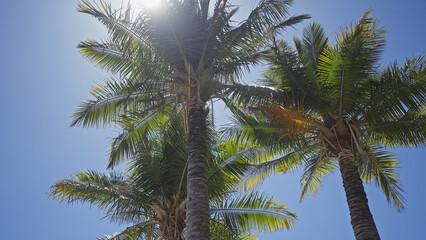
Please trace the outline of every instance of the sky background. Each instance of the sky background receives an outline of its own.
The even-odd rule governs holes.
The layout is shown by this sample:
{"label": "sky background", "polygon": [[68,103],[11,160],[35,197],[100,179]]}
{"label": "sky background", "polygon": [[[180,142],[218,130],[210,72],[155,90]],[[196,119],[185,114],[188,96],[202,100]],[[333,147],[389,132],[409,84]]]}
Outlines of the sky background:
{"label": "sky background", "polygon": [[[79,55],[76,49],[77,42],[90,38],[98,39],[106,36],[104,28],[96,20],[76,12],[77,0],[2,1],[3,12],[0,16],[1,48],[0,72],[1,76],[0,97],[0,149],[2,165],[0,169],[0,239],[70,240],[75,239],[91,239],[113,233],[125,228],[109,223],[96,208],[78,204],[70,206],[48,199],[47,193],[51,185],[75,172],[85,169],[103,170],[106,166],[109,137],[116,135],[113,129],[96,129],[70,128],[71,115],[78,104],[89,97],[89,86],[106,78],[108,74],[98,69]],[[383,64],[388,64],[396,60],[400,62],[425,50],[426,34],[426,2],[422,0],[397,1],[393,0],[360,0],[356,1],[342,0],[297,0],[291,10],[292,14],[310,13],[314,18],[297,26],[297,30],[288,30],[283,38],[290,40],[294,36],[301,36],[301,28],[313,21],[321,23],[330,37],[342,26],[358,19],[370,6],[373,10],[373,16],[380,19],[381,25],[388,29],[388,43],[383,56]],[[316,196],[309,196],[300,204],[299,173],[273,177],[263,185],[262,190],[274,195],[298,214],[300,219],[290,231],[260,235],[262,239],[331,239],[354,239],[340,176],[336,174],[329,176],[325,184]],[[382,239],[392,240],[407,239],[423,239],[426,220],[426,205],[424,201],[426,194],[426,166],[426,149],[395,149],[400,161],[400,179],[406,192],[407,210],[403,213],[398,213],[387,205],[384,195],[373,186],[367,186],[366,190],[372,212]],[[253,0],[230,0],[232,4],[241,5],[241,18],[254,6]],[[259,67],[245,77],[246,82],[252,81],[259,77]],[[223,122],[227,116],[217,115]]]}

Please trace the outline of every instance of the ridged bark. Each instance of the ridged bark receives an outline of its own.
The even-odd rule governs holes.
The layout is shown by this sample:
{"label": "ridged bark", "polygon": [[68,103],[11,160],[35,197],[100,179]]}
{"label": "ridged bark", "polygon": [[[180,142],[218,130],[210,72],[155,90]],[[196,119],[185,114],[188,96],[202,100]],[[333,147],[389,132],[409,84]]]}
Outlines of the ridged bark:
{"label": "ridged bark", "polygon": [[352,227],[357,240],[379,240],[380,237],[368,204],[368,201],[358,169],[354,161],[354,157],[352,151],[348,150],[344,150],[338,154],[339,164],[347,201],[349,207]]}
{"label": "ridged bark", "polygon": [[187,188],[187,217],[186,221],[187,227],[187,240],[210,240],[210,226],[209,222],[210,218],[210,214],[208,192],[208,179],[206,153],[206,142],[207,134],[206,121],[207,113],[204,104],[194,104],[189,111],[188,150],[188,165]]}

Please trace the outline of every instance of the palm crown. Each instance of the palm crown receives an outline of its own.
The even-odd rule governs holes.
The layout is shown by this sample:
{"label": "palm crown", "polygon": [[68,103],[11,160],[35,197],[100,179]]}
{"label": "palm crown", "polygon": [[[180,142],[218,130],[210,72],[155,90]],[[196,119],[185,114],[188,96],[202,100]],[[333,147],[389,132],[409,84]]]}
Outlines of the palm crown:
{"label": "palm crown", "polygon": [[[267,158],[257,156],[256,161],[261,164],[254,170],[250,184],[261,181],[266,174],[287,171],[305,165],[305,169],[302,179],[302,199],[308,192],[315,193],[326,175],[338,168],[341,172],[351,212],[353,226],[357,239],[378,239],[379,237],[370,213],[361,180],[368,182],[374,181],[382,189],[388,200],[399,210],[404,209],[404,200],[401,194],[401,187],[397,179],[397,159],[384,148],[388,147],[409,146],[421,146],[425,144],[426,128],[426,92],[424,60],[422,55],[406,61],[403,67],[399,67],[396,63],[384,69],[379,66],[378,62],[385,43],[385,30],[378,28],[376,20],[371,18],[368,10],[358,23],[348,28],[343,28],[336,38],[336,46],[330,45],[321,26],[313,23],[305,32],[303,39],[295,39],[296,51],[292,50],[285,42],[275,43],[266,57],[270,69],[265,73],[265,86],[234,86],[232,100],[237,103],[255,105],[248,110],[257,114],[250,116],[239,113],[237,119],[240,125],[227,130],[228,137],[258,144],[269,145],[276,159],[264,162]],[[357,211],[369,216],[368,223],[356,221]],[[374,228],[372,233],[363,228],[363,224]],[[364,204],[359,207],[359,201],[350,198],[359,197]],[[352,205],[360,208],[354,210]]]}
{"label": "palm crown", "polygon": [[[156,122],[148,132],[137,142],[138,146],[134,153],[126,174],[114,173],[108,175],[89,170],[75,174],[75,177],[57,182],[49,193],[51,197],[68,203],[79,202],[87,202],[96,206],[106,212],[106,216],[113,222],[133,224],[123,231],[104,239],[149,239],[153,238],[174,239],[183,239],[185,235],[186,201],[186,163],[187,159],[186,138],[182,119],[175,117],[173,118],[163,118],[161,122]],[[223,146],[219,148],[213,146],[213,142],[210,142],[208,162],[209,168],[209,187],[210,203],[212,211],[211,219],[212,239],[251,239],[255,237],[249,231],[273,231],[290,228],[296,218],[295,214],[288,211],[285,205],[262,193],[254,192],[243,194],[235,194],[235,188],[247,169],[247,165],[242,158],[235,157],[236,148]]]}
{"label": "palm crown", "polygon": [[259,50],[263,47],[268,35],[285,27],[299,22],[310,17],[306,15],[291,17],[284,21],[288,14],[287,9],[291,1],[281,0],[263,0],[251,13],[248,18],[236,27],[232,25],[231,19],[238,10],[226,1],[222,0],[216,2],[212,15],[208,14],[210,1],[174,0],[164,2],[163,10],[155,13],[143,11],[135,17],[130,14],[130,9],[118,11],[103,2],[98,5],[84,1],[80,6],[79,11],[93,16],[101,21],[110,32],[110,37],[103,41],[89,40],[81,42],[78,47],[83,56],[120,77],[108,81],[103,85],[93,87],[92,92],[95,99],[82,103],[74,115],[72,125],[95,126],[112,123],[120,119],[121,115],[127,115],[135,111],[142,115],[160,111],[162,106],[179,103],[188,108],[197,101],[205,102],[225,87],[228,81],[233,81],[242,70],[259,61]]}

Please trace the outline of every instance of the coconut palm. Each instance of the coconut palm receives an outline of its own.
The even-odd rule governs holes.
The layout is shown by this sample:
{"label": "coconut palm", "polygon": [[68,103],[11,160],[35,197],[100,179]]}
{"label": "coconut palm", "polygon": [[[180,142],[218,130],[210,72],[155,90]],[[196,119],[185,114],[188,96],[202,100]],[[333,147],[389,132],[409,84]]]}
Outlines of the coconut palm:
{"label": "coconut palm", "polygon": [[[147,121],[163,113],[167,106],[180,105],[185,108],[183,112],[187,119],[188,143],[188,191],[187,214],[188,238],[198,240],[209,239],[209,210],[206,156],[206,120],[207,112],[206,103],[223,89],[226,83],[232,83],[245,70],[251,65],[258,62],[258,52],[262,47],[267,37],[285,27],[299,22],[309,17],[305,15],[288,18],[288,10],[291,0],[261,0],[244,21],[235,26],[231,19],[239,9],[229,4],[227,0],[217,0],[209,13],[210,0],[164,0],[160,11],[152,12],[143,9],[135,16],[129,9],[121,11],[112,9],[111,6],[102,1],[97,4],[84,1],[79,5],[79,11],[95,17],[105,25],[109,32],[109,38],[103,41],[88,40],[80,43],[79,48],[81,53],[99,66],[116,74],[120,80],[112,79],[101,86],[93,88],[94,99],[83,103],[75,113],[72,125],[97,126],[112,123],[123,115],[144,116],[143,121]],[[120,141],[113,146],[109,167],[118,163],[132,146],[131,133],[125,133]]]}
{"label": "coconut palm", "polygon": [[304,33],[303,39],[295,39],[296,52],[286,42],[275,43],[266,57],[269,67],[265,74],[264,86],[234,86],[232,99],[234,103],[254,106],[248,109],[256,116],[245,115],[235,109],[239,124],[225,131],[227,136],[246,144],[253,143],[264,146],[268,146],[269,156],[275,156],[272,160],[260,155],[255,159],[259,165],[254,169],[249,185],[261,182],[267,174],[280,173],[305,166],[301,181],[302,189],[301,201],[308,192],[315,194],[325,177],[334,170],[339,169],[341,174],[351,217],[351,221],[356,239],[380,239],[379,234],[369,208],[363,182],[375,182],[383,191],[389,203],[393,204],[398,211],[403,210],[404,202],[401,186],[397,178],[397,159],[386,149],[396,147],[410,147],[425,146],[426,137],[426,75],[424,54],[406,61],[401,68],[396,63],[382,69],[378,63],[385,43],[385,31],[377,26],[377,20],[370,17],[369,10],[359,21],[351,27],[343,28],[336,38],[336,46],[330,45],[321,26],[313,23]]}
{"label": "coconut palm", "polygon": [[[96,206],[105,212],[107,217],[114,222],[132,224],[125,230],[112,236],[108,236],[102,239],[184,239],[186,224],[186,201],[187,189],[185,184],[187,155],[186,144],[187,140],[184,130],[183,120],[176,117],[169,119],[165,118],[157,123],[137,142],[137,149],[130,163],[126,174],[118,173],[104,174],[90,170],[77,173],[72,178],[59,181],[53,186],[50,192],[50,197],[70,204],[76,202],[86,202]],[[209,140],[208,149],[209,190],[211,210],[211,227],[212,239],[254,239],[255,235],[250,234],[250,231],[273,231],[291,228],[296,218],[295,214],[288,211],[285,205],[264,194],[253,191],[245,194],[235,194],[235,188],[247,168],[243,159],[235,156],[235,147],[224,145],[220,148],[213,149]]]}

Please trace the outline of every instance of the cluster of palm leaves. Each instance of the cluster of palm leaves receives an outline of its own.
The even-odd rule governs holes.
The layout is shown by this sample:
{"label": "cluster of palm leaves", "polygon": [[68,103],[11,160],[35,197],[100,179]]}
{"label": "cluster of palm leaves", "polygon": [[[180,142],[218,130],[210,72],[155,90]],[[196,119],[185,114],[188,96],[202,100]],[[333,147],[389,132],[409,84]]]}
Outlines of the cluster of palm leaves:
{"label": "cluster of palm leaves", "polygon": [[[108,175],[89,170],[76,173],[73,178],[59,181],[53,186],[50,192],[51,197],[68,203],[81,202],[87,202],[105,211],[106,215],[112,222],[130,224],[125,230],[112,236],[107,236],[103,239],[186,239],[185,228],[187,187],[185,183],[188,154],[186,148],[187,137],[184,131],[184,123],[182,117],[175,117],[171,118],[163,117],[162,121],[151,124],[152,129],[138,140],[136,149],[131,158],[125,173],[113,172]],[[286,205],[263,193],[252,191],[242,194],[236,193],[235,189],[246,171],[248,164],[241,158],[235,158],[237,148],[231,147],[220,147],[211,140],[208,145],[209,194],[211,213],[211,229],[212,239],[251,239],[256,237],[249,232],[253,230],[262,231],[273,231],[290,228],[296,218],[295,214],[288,211]]]}
{"label": "cluster of palm leaves", "polygon": [[[74,178],[57,182],[51,189],[50,196],[69,203],[77,201],[88,202],[104,210],[111,221],[130,224],[124,231],[105,239],[255,239],[251,231],[274,231],[291,227],[297,215],[288,211],[285,206],[267,195],[250,190],[239,194],[236,189],[248,190],[269,175],[303,167],[301,200],[308,192],[315,193],[327,174],[338,168],[341,172],[349,206],[356,239],[380,239],[361,182],[374,182],[382,189],[390,203],[400,210],[404,208],[402,190],[397,178],[397,160],[386,148],[401,146],[424,146],[426,131],[426,87],[423,55],[409,60],[400,68],[397,63],[386,68],[381,68],[378,62],[385,43],[385,32],[367,12],[357,24],[343,29],[336,37],[336,47],[330,44],[321,26],[315,23],[306,29],[302,39],[295,39],[295,51],[288,43],[276,40],[276,35],[282,29],[307,19],[308,15],[288,16],[289,0],[261,0],[244,21],[234,26],[232,19],[238,9],[224,0],[218,0],[212,5],[209,0],[162,0],[162,11],[154,12],[142,9],[136,16],[129,8],[115,10],[103,1],[92,3],[83,0],[78,11],[94,16],[109,30],[109,37],[103,41],[87,40],[78,46],[83,56],[112,73],[113,77],[104,83],[92,88],[93,99],[82,103],[75,113],[72,124],[86,127],[112,125],[120,128],[120,134],[112,141],[108,166],[112,168],[124,160],[129,160],[127,172],[107,175],[90,170],[78,173]],[[218,140],[208,120],[208,102],[214,98],[225,100],[235,116],[235,125],[222,131],[222,140]],[[265,73],[262,85],[247,86],[236,82],[244,71],[261,62],[266,62],[268,69]]]}
{"label": "cluster of palm leaves", "polygon": [[321,26],[315,23],[306,28],[302,39],[294,38],[295,51],[287,43],[274,41],[265,57],[269,68],[265,73],[264,85],[248,86],[234,85],[229,98],[234,105],[250,106],[246,111],[233,107],[236,125],[223,131],[226,138],[250,147],[251,145],[262,146],[274,154],[263,155],[259,153],[255,160],[259,166],[252,171],[246,188],[260,183],[268,174],[283,173],[293,169],[305,168],[300,182],[302,186],[301,201],[308,192],[315,194],[327,175],[336,169],[340,170],[350,212],[352,225],[356,239],[380,239],[371,213],[363,186],[363,182],[373,182],[382,189],[389,203],[394,205],[398,212],[404,209],[404,200],[401,186],[397,179],[398,161],[388,148],[401,147],[424,146],[426,142],[426,74],[424,54],[407,60],[401,68],[397,63],[387,67],[380,67],[378,62],[385,43],[385,30],[380,29],[368,10],[356,24],[341,30],[340,34],[336,35],[336,46],[330,44]]}

